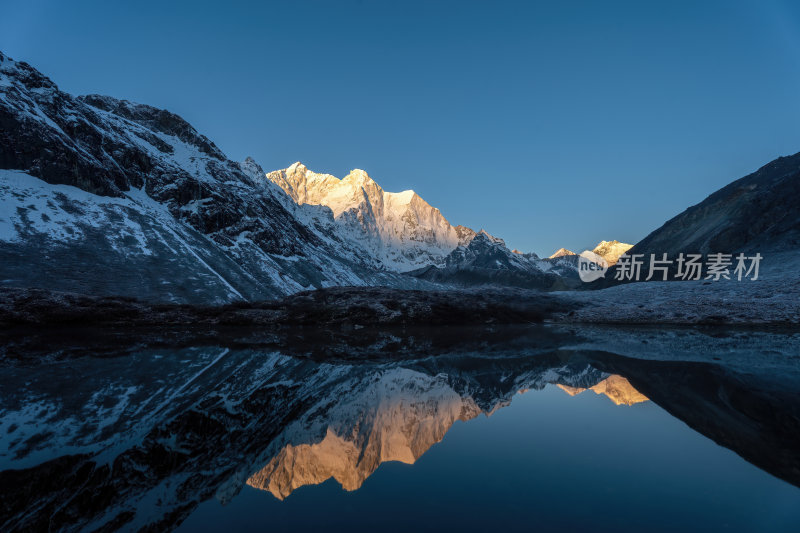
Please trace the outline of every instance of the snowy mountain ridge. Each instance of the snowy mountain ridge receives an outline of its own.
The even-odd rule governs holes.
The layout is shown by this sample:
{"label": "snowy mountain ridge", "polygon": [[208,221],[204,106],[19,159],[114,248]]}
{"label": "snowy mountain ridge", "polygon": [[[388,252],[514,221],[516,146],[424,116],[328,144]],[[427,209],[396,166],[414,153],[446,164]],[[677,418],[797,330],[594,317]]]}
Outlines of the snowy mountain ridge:
{"label": "snowy mountain ridge", "polygon": [[380,264],[338,231],[329,210],[296,205],[277,187],[264,187],[264,178],[254,179],[255,161],[239,164],[228,159],[217,147],[182,118],[167,111],[106,96],[92,95],[76,97],[60,91],[54,83],[25,62],[17,62],[0,53],[0,187],[4,206],[0,214],[0,244],[3,286],[36,287],[100,295],[126,295],[151,300],[209,303],[277,297],[306,289],[340,285],[381,285],[422,288],[418,280],[382,271]]}
{"label": "snowy mountain ridge", "polygon": [[451,225],[438,209],[433,207],[412,190],[395,193],[386,191],[363,170],[355,169],[342,179],[331,175],[314,172],[298,161],[288,168],[267,173],[266,177],[268,181],[277,185],[299,205],[322,205],[331,209],[335,220],[344,228],[346,233],[358,242],[387,269],[404,272],[424,266],[443,264],[445,257],[459,245],[467,244],[477,233],[467,227]]}
{"label": "snowy mountain ridge", "polygon": [[27,63],[15,61],[0,53],[0,250],[4,257],[0,273],[3,286],[49,289],[95,295],[133,296],[147,300],[193,303],[217,303],[274,298],[304,290],[344,285],[426,289],[454,284],[458,286],[495,285],[548,288],[559,286],[556,276],[574,276],[574,269],[548,263],[534,254],[512,253],[501,239],[452,223],[414,191],[387,192],[364,171],[355,169],[343,178],[313,172],[299,162],[283,170],[267,172],[252,158],[236,163],[182,118],[166,110],[101,95],[71,96]]}

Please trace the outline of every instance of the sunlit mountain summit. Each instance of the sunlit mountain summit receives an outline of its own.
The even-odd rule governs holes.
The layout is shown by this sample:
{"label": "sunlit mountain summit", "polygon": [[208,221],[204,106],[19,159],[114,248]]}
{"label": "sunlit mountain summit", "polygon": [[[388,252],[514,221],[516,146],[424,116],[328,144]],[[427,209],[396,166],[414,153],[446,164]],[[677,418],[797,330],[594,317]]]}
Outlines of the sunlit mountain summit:
{"label": "sunlit mountain summit", "polygon": [[298,161],[288,168],[267,173],[265,177],[278,186],[298,204],[322,205],[330,208],[336,221],[348,232],[348,236],[358,241],[389,270],[407,271],[431,264],[441,264],[446,256],[458,246],[466,244],[476,235],[475,231],[463,226],[453,226],[437,208],[433,207],[412,190],[394,193],[386,191],[363,170],[355,169],[341,180],[331,175],[314,172]]}

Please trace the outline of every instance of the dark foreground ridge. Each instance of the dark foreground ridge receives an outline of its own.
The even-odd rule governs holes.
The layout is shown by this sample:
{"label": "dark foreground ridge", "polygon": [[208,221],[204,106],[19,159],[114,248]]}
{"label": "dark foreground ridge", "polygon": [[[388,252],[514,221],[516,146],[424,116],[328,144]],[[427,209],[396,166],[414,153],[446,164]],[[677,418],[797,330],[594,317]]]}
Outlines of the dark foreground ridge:
{"label": "dark foreground ridge", "polygon": [[376,287],[337,287],[297,293],[283,299],[251,302],[239,302],[218,306],[198,306],[182,304],[152,304],[125,297],[98,297],[33,289],[0,289],[0,325],[7,326],[68,326],[186,326],[209,325],[252,326],[346,326],[354,327],[382,325],[447,325],[539,323],[559,313],[569,312],[575,305],[540,292],[499,289],[476,291],[427,291],[405,290]]}
{"label": "dark foreground ridge", "polygon": [[547,292],[499,287],[427,291],[377,287],[335,287],[301,292],[280,299],[236,302],[220,305],[199,305],[168,303],[153,303],[122,296],[92,296],[37,289],[0,288],[0,326],[47,327],[155,328],[184,327],[253,327],[265,332],[293,329],[342,331],[375,327],[526,325],[535,323],[689,326],[719,326],[800,329],[800,281],[789,282],[775,278],[758,284],[694,282],[654,282],[616,287],[600,291]]}

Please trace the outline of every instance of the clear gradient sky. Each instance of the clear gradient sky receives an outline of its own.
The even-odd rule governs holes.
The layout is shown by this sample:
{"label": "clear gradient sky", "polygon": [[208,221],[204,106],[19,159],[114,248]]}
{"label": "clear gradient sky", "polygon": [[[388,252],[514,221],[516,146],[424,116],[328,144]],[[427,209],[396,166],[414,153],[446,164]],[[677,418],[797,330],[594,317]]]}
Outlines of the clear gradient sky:
{"label": "clear gradient sky", "polygon": [[290,2],[255,6],[234,2],[81,2],[0,0],[0,49],[17,60],[28,61],[71,94],[101,93],[169,109],[183,116],[236,161],[252,155],[267,170],[283,168],[299,159],[313,170],[343,176],[352,168],[363,168],[388,191],[415,190],[454,223],[483,229],[506,239],[508,246],[547,255],[561,246],[580,250],[606,238],[634,243],[691,204],[776,157],[800,151],[800,3],[786,0],[719,1],[502,3],[496,2]]}

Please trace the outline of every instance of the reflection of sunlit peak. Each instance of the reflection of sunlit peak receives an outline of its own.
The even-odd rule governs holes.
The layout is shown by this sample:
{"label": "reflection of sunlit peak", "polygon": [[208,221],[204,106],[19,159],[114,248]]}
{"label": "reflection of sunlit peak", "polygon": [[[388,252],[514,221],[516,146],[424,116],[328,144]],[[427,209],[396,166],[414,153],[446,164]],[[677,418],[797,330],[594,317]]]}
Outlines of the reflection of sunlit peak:
{"label": "reflection of sunlit peak", "polygon": [[567,385],[557,384],[556,386],[571,396],[574,396],[586,390],[585,388],[576,387],[572,387]]}
{"label": "reflection of sunlit peak", "polygon": [[319,484],[332,477],[341,484],[345,490],[351,491],[360,487],[366,476],[357,468],[360,452],[353,442],[349,442],[328,430],[324,439],[317,444],[287,445],[261,470],[246,480],[249,485],[271,492],[278,500],[283,500],[296,489],[302,486]]}
{"label": "reflection of sunlit peak", "polygon": [[382,463],[392,461],[412,464],[433,445],[440,441],[456,420],[467,421],[482,412],[472,399],[459,397],[454,391],[448,389],[438,396],[416,400],[392,398],[380,402],[373,411],[367,412],[355,428],[340,435],[329,426],[323,440],[312,444],[287,445],[263,468],[246,480],[250,486],[271,492],[276,498],[283,500],[300,486],[320,484],[333,477],[347,491],[356,490]]}
{"label": "reflection of sunlit peak", "polygon": [[509,406],[512,402],[509,400],[502,400],[504,401],[499,401],[494,404],[491,409],[485,412],[485,417],[490,417],[496,412],[502,408]]}
{"label": "reflection of sunlit peak", "polygon": [[[597,394],[605,395],[617,405],[632,405],[650,400],[634,388],[627,379],[619,375],[612,375],[588,389]],[[558,384],[557,386],[572,397],[579,394],[587,389]]]}

